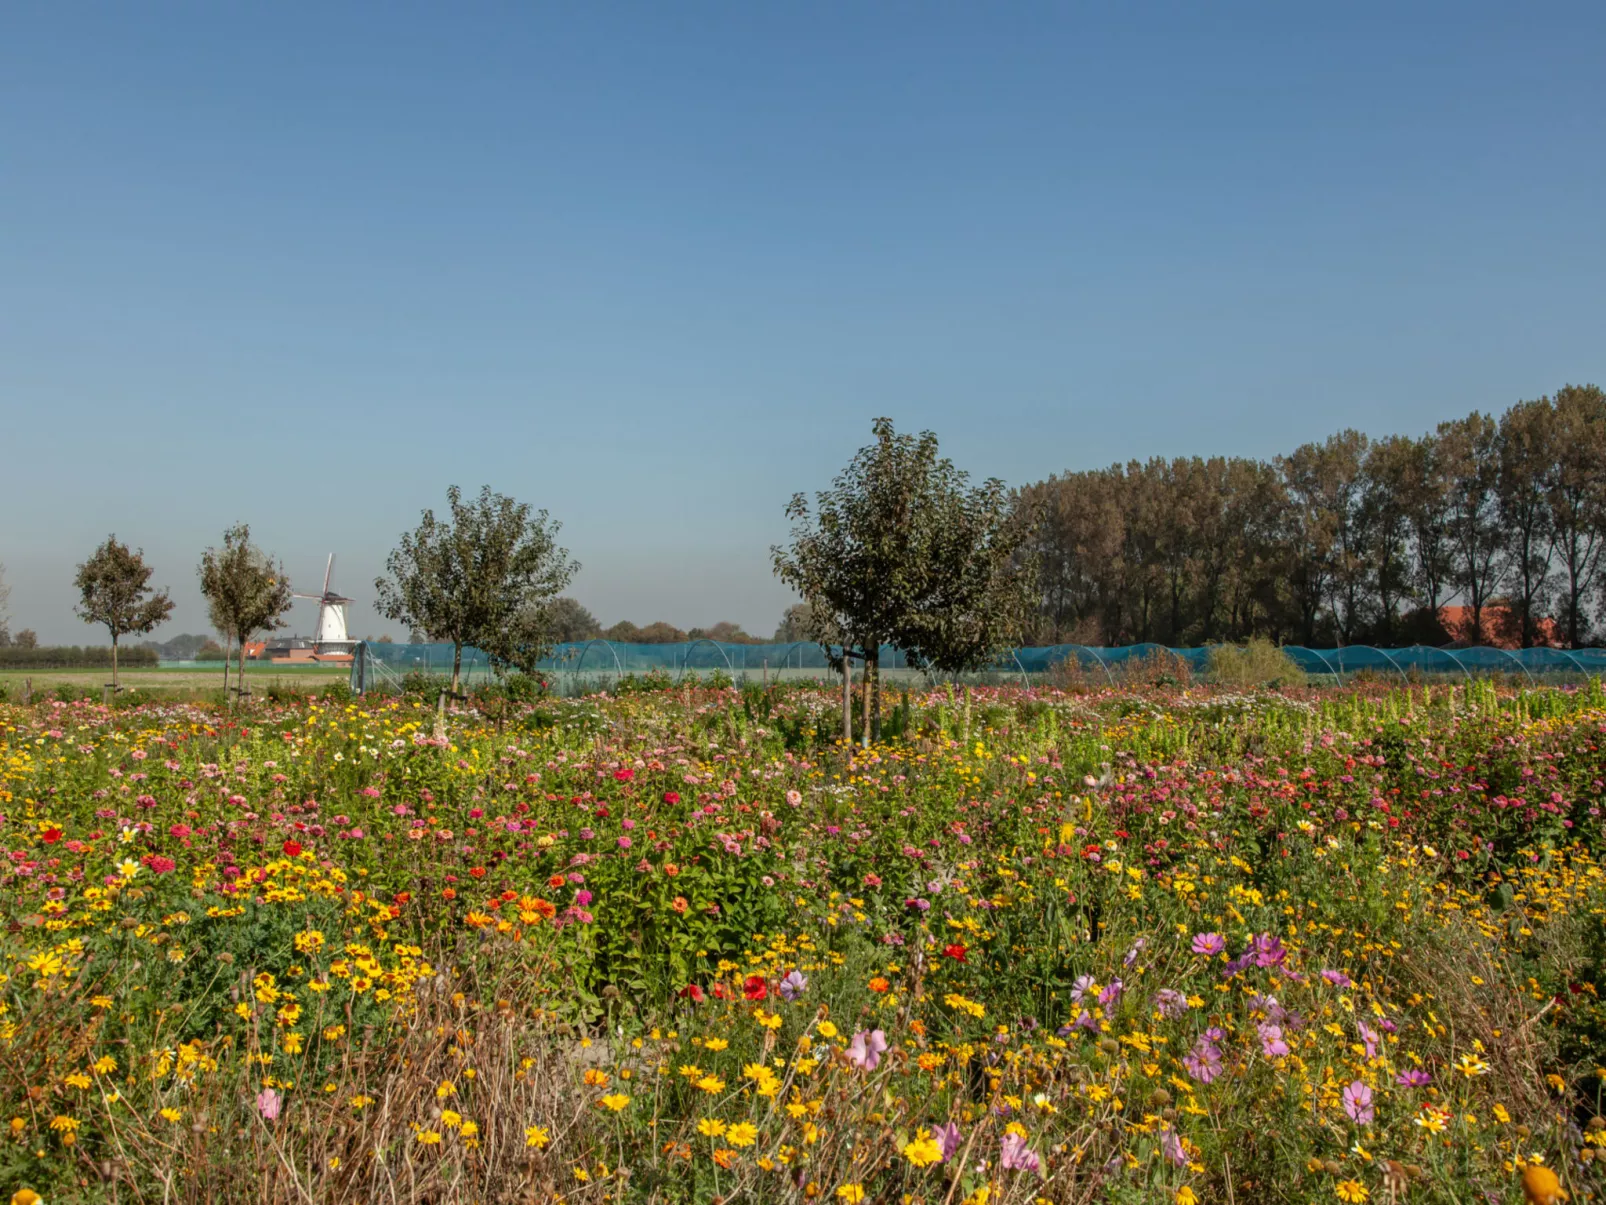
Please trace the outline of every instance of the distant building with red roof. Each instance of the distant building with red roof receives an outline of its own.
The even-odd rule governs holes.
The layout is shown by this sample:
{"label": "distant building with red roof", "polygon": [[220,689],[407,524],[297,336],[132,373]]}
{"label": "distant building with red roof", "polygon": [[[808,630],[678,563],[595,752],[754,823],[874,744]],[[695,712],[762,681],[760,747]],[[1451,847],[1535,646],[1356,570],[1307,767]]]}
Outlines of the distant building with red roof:
{"label": "distant building with red roof", "polygon": [[[1465,646],[1486,646],[1505,649],[1515,649],[1522,646],[1522,620],[1508,605],[1492,603],[1482,607],[1480,632],[1473,632],[1473,609],[1469,606],[1448,606],[1440,608],[1439,619],[1453,644]],[[1535,646],[1560,648],[1563,643],[1561,630],[1556,620],[1541,616],[1535,620]]]}

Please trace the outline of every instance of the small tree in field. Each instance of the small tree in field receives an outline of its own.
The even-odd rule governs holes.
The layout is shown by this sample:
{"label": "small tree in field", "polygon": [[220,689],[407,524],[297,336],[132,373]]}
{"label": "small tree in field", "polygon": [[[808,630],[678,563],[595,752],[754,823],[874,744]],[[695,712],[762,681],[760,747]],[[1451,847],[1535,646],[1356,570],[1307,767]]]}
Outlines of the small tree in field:
{"label": "small tree in field", "polygon": [[74,610],[87,623],[104,625],[110,633],[112,645],[113,688],[118,685],[118,647],[121,636],[129,634],[147,634],[167,619],[174,606],[166,591],[153,592],[148,583],[153,571],[143,560],[142,550],[131,550],[112,535],[86,562],[79,565],[75,579],[81,597]]}
{"label": "small tree in field", "polygon": [[208,601],[209,617],[216,628],[238,642],[239,658],[238,692],[244,690],[245,646],[253,634],[282,628],[292,601],[291,586],[282,566],[250,542],[249,525],[237,524],[225,532],[222,550],[210,548],[204,553],[199,568],[202,594]]}
{"label": "small tree in field", "polygon": [[[889,641],[935,669],[960,670],[984,665],[1023,628],[1033,602],[1031,563],[1022,553],[1030,527],[1025,509],[1013,507],[1000,481],[971,488],[968,475],[940,456],[935,434],[897,435],[890,419],[880,418],[871,425],[877,441],[861,450],[828,490],[818,494],[812,516],[805,495],[795,495],[786,510],[794,522],[791,546],[772,548],[775,572],[805,600],[807,633],[822,644],[834,668],[853,655],[866,663],[864,740],[875,739],[880,647]],[[842,656],[832,654],[833,643],[842,646]]]}
{"label": "small tree in field", "polygon": [[551,606],[580,566],[554,541],[559,525],[544,511],[532,512],[530,506],[484,487],[476,499],[466,504],[455,484],[446,491],[451,515],[440,520],[427,508],[417,529],[404,535],[387,560],[388,577],[376,579],[376,608],[384,617],[454,645],[451,692],[460,693],[462,647],[471,646],[483,650],[497,669],[514,668],[528,672],[551,649]]}

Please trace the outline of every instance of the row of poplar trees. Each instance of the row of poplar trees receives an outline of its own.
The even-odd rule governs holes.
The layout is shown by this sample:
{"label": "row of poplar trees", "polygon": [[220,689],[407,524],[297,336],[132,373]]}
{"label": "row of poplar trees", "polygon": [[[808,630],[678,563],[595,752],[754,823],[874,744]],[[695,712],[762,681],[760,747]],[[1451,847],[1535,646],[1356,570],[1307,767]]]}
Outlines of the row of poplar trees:
{"label": "row of poplar trees", "polygon": [[[1183,646],[1260,637],[1308,646],[1442,644],[1457,634],[1475,644],[1505,639],[1528,648],[1553,634],[1572,647],[1591,642],[1603,602],[1603,552],[1606,548],[1606,395],[1596,386],[1567,386],[1549,397],[1517,403],[1498,418],[1475,412],[1417,438],[1395,435],[1373,440],[1351,429],[1269,461],[1230,457],[1159,459],[1055,476],[1019,491],[1018,501],[1035,515],[1029,551],[1037,560],[1041,592],[1033,642],[1116,645],[1147,641]],[[1440,609],[1450,603],[1467,607],[1469,624],[1458,634],[1445,630]]]}

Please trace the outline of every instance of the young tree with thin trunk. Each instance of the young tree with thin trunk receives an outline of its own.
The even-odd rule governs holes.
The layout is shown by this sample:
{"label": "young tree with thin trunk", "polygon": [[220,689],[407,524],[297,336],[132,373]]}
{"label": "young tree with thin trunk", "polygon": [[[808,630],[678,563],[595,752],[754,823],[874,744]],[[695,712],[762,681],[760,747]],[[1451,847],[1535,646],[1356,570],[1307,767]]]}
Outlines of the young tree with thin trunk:
{"label": "young tree with thin trunk", "polygon": [[293,603],[291,586],[282,566],[250,541],[249,526],[241,523],[226,530],[222,549],[207,548],[199,567],[202,594],[207,600],[213,624],[238,643],[238,680],[235,693],[245,692],[246,646],[254,633],[275,630],[285,626],[284,617]]}
{"label": "young tree with thin trunk", "polygon": [[1555,471],[1554,414],[1549,398],[1516,404],[1500,418],[1498,434],[1497,513],[1505,544],[1505,556],[1509,567],[1511,608],[1518,623],[1521,648],[1533,647],[1538,637],[1538,622],[1550,586],[1553,539],[1552,514],[1548,503]]}
{"label": "young tree with thin trunk", "polygon": [[1023,546],[1032,526],[1026,508],[1014,506],[1000,481],[970,488],[968,476],[939,455],[935,434],[897,435],[890,419],[879,418],[871,426],[877,441],[861,450],[828,490],[817,494],[813,513],[804,494],[795,495],[786,510],[794,523],[790,548],[772,547],[775,572],[808,603],[811,634],[846,676],[848,659],[857,655],[864,663],[864,741],[877,736],[879,663],[882,644],[892,642],[938,669],[970,668],[989,660],[1003,644],[1023,630],[1034,588]]}
{"label": "young tree with thin trunk", "polygon": [[1470,643],[1481,644],[1487,637],[1483,623],[1483,611],[1501,584],[1507,568],[1498,510],[1499,460],[1498,424],[1491,417],[1476,411],[1465,418],[1441,423],[1437,429],[1438,445],[1442,453],[1447,491],[1449,538],[1454,552],[1452,576],[1472,615]]}
{"label": "young tree with thin trunk", "polygon": [[1589,635],[1585,601],[1596,579],[1606,538],[1606,395],[1597,385],[1568,386],[1558,391],[1553,399],[1555,467],[1548,494],[1551,527],[1558,561],[1561,616],[1567,645],[1578,648]]}
{"label": "young tree with thin trunk", "polygon": [[404,535],[387,560],[388,577],[376,579],[376,609],[386,618],[453,644],[452,693],[460,694],[462,650],[465,646],[481,648],[496,667],[531,668],[550,646],[551,606],[580,567],[554,539],[560,525],[544,511],[532,512],[530,506],[483,487],[477,499],[466,503],[455,484],[447,492],[450,515],[440,520],[427,508],[417,529]]}
{"label": "young tree with thin trunk", "polygon": [[130,634],[147,634],[166,620],[174,606],[166,590],[154,591],[149,584],[153,571],[143,560],[142,550],[131,550],[112,535],[78,568],[75,581],[81,595],[75,611],[85,622],[105,626],[111,635],[113,689],[118,687],[118,652],[120,637]]}

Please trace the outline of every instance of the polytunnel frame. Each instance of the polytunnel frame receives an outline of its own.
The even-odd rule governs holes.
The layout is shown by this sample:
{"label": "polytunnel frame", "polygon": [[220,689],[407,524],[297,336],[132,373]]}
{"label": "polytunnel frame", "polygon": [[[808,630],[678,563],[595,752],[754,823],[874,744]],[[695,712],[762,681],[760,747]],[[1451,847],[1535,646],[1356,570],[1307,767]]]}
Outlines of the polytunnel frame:
{"label": "polytunnel frame", "polygon": [[[1581,675],[1588,677],[1590,672],[1569,650],[1557,647],[1542,647],[1537,646],[1516,650],[1517,654],[1526,654],[1540,652],[1559,654],[1572,663]],[[1522,657],[1523,663],[1526,667],[1526,658]]]}
{"label": "polytunnel frame", "polygon": [[1340,672],[1345,672],[1343,663],[1345,651],[1366,651],[1378,654],[1386,660],[1403,679],[1407,677],[1404,671],[1387,650],[1368,645],[1352,645],[1350,646],[1342,646],[1335,650],[1337,652]]}
{"label": "polytunnel frame", "polygon": [[[722,644],[710,638],[705,637],[690,641],[681,653],[680,671],[683,678],[691,669],[689,662],[693,650],[700,645],[706,644],[714,647],[724,661],[727,670],[734,679],[737,672]],[[744,660],[744,677],[745,675],[745,658]]]}
{"label": "polytunnel frame", "polygon": [[1078,644],[1072,644],[1071,649],[1083,649],[1090,654],[1106,675],[1107,681],[1112,687],[1116,685],[1113,673],[1108,662],[1095,647]]}
{"label": "polytunnel frame", "polygon": [[608,650],[613,659],[616,671],[620,675],[624,675],[624,668],[611,641],[600,638],[594,638],[585,642],[581,648],[580,655],[576,660],[573,672],[578,674],[582,668],[585,660],[593,646],[600,644]]}
{"label": "polytunnel frame", "polygon": [[1285,651],[1296,651],[1311,655],[1326,668],[1326,672],[1339,681],[1342,669],[1334,669],[1333,665],[1321,651],[1305,646],[1288,645],[1283,647]]}

